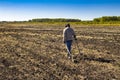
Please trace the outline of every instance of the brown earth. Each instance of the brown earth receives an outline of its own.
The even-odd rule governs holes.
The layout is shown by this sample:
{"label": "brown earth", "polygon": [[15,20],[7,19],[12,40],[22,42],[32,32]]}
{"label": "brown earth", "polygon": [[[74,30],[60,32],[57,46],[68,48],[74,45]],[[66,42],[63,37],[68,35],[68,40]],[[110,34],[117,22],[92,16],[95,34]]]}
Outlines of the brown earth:
{"label": "brown earth", "polygon": [[[67,58],[67,54],[65,46],[63,43],[62,38],[62,30],[64,27],[59,28],[59,25],[58,27],[52,26],[51,25],[49,30],[49,28],[43,28],[32,26],[22,26],[17,27],[13,26],[8,26],[2,25],[0,28],[0,79],[3,80],[120,80],[120,27],[78,27],[80,26],[74,27],[78,40],[78,44],[80,48],[80,53],[79,52],[75,42],[73,42],[72,50],[73,56],[73,61],[72,61]],[[81,52],[83,55],[80,54]]]}

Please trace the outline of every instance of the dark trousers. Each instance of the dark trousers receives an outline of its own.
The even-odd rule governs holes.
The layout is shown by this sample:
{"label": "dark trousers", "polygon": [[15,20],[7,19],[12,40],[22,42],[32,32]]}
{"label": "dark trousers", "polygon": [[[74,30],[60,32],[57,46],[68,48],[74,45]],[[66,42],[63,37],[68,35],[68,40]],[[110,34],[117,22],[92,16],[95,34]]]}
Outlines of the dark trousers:
{"label": "dark trousers", "polygon": [[71,54],[71,52],[72,40],[67,40],[69,41],[65,41],[67,42],[65,43],[67,48],[68,54]]}

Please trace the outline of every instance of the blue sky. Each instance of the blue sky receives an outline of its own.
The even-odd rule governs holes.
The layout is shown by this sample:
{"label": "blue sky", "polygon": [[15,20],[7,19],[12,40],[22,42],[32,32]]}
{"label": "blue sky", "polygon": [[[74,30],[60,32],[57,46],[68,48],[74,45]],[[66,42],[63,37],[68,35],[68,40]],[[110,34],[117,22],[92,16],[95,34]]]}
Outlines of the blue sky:
{"label": "blue sky", "polygon": [[84,20],[92,20],[94,18],[104,16],[120,16],[120,0],[0,0],[0,21],[20,21],[27,20],[35,18],[72,18]]}

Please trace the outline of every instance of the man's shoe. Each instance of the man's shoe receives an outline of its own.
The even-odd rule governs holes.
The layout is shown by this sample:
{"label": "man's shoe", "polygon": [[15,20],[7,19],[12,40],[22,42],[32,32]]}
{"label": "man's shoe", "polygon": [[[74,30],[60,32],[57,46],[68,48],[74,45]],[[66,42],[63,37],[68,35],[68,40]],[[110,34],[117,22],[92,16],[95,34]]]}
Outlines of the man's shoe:
{"label": "man's shoe", "polygon": [[68,55],[67,53],[68,58],[70,59],[71,58],[69,53]]}

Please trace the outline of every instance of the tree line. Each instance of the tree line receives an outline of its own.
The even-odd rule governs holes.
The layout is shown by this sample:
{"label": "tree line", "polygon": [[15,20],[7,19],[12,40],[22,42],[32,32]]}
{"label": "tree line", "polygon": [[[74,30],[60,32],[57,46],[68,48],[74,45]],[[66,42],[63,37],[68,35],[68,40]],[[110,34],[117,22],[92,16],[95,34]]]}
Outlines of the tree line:
{"label": "tree line", "polygon": [[44,18],[37,18],[39,19],[33,19],[28,21],[31,22],[81,22],[81,20],[79,19],[68,19],[60,18],[56,19]]}
{"label": "tree line", "polygon": [[27,22],[74,22],[87,23],[107,23],[105,22],[109,23],[113,22],[114,23],[120,23],[120,16],[102,16],[104,17],[95,18],[92,20],[89,21],[85,20],[87,21],[83,21],[80,19],[72,19],[58,18],[53,19],[49,18],[39,18],[30,20]]}
{"label": "tree line", "polygon": [[94,17],[93,22],[102,22],[100,23],[107,22],[115,22],[120,21],[120,16],[104,16],[99,18],[95,18]]}
{"label": "tree line", "polygon": [[[39,18],[33,19],[26,21],[11,21],[16,23],[25,22],[77,22],[83,24],[100,24],[98,23],[102,24],[106,23],[111,24],[116,24],[120,23],[120,16],[102,16],[104,17],[95,18],[92,20],[87,20],[83,21],[80,19],[73,19],[59,18],[53,18],[55,19],[49,18]],[[1,21],[0,23],[6,23],[10,21],[8,21]]]}

